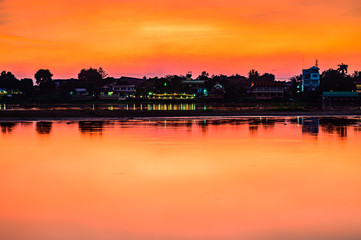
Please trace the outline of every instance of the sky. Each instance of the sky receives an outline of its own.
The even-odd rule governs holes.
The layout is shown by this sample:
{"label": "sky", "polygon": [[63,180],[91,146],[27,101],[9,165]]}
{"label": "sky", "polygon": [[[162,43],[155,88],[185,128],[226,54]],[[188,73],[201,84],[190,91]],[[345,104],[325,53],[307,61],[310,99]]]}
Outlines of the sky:
{"label": "sky", "polygon": [[36,71],[43,68],[48,69],[54,74],[54,78],[63,78],[76,77],[82,68],[101,67],[112,77],[128,76],[141,77],[163,76],[170,74],[185,74],[189,71],[198,76],[203,70],[212,74],[234,74],[247,75],[250,69],[255,69],[262,73],[266,72],[275,74],[277,79],[285,79],[301,73],[302,68],[312,67],[318,58],[321,70],[336,68],[339,63],[349,64],[349,71],[361,70],[361,47],[359,43],[361,38],[361,2],[357,0],[312,0],[251,0],[182,0],[176,1],[160,0],[0,0],[0,71],[4,70],[13,72],[18,78],[33,77]]}

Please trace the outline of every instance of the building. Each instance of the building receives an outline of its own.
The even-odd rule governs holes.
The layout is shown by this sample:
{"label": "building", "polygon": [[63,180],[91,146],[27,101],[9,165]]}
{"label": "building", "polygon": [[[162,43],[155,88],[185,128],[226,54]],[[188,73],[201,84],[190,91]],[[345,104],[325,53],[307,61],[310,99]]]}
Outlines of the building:
{"label": "building", "polygon": [[355,79],[353,83],[354,83],[356,92],[361,93],[361,79]]}
{"label": "building", "polygon": [[250,89],[248,92],[250,95],[256,99],[261,100],[271,99],[278,98],[283,98],[284,96],[284,88],[285,84],[284,82],[272,81],[255,81],[251,83]]}
{"label": "building", "polygon": [[360,93],[358,92],[323,92],[322,98],[322,102],[325,103],[348,103],[346,104],[355,103],[359,104],[361,99],[360,97]]}
{"label": "building", "polygon": [[225,96],[225,90],[223,86],[220,84],[218,83],[213,86],[213,87],[210,91],[208,97],[208,99],[212,99],[214,100],[218,99],[219,100],[223,100]]}
{"label": "building", "polygon": [[316,63],[316,66],[314,66],[308,69],[303,69],[302,74],[302,80],[301,91],[304,92],[315,91],[316,89],[320,84],[320,78],[319,69]]}
{"label": "building", "polygon": [[359,92],[323,92],[322,99],[322,107],[324,110],[342,108],[343,110],[346,106],[348,108],[352,106],[359,108],[361,101],[361,97]]}
{"label": "building", "polygon": [[135,89],[136,86],[123,81],[116,81],[116,82],[103,86],[103,87],[100,91],[99,98],[102,99],[110,99],[125,100],[128,98],[132,98],[135,94],[136,90]]}
{"label": "building", "polygon": [[141,78],[127,77],[123,76],[116,82],[120,83],[124,85],[128,84],[129,85],[133,85],[137,86],[147,81],[146,80],[145,78]]}

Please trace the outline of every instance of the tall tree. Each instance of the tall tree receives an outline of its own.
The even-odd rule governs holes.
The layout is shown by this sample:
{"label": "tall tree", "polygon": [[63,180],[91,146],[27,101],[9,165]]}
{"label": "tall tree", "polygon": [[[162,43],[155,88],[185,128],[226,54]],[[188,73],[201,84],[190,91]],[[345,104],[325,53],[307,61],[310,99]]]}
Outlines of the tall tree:
{"label": "tall tree", "polygon": [[40,69],[35,73],[35,77],[37,85],[39,86],[41,92],[44,93],[51,93],[55,91],[55,85],[52,79],[53,75],[48,69]]}
{"label": "tall tree", "polygon": [[82,69],[78,76],[79,81],[81,81],[85,86],[90,95],[97,97],[95,98],[98,98],[100,88],[102,87],[103,83],[103,76],[105,76],[103,71],[100,67],[100,69],[88,68],[90,69]]}
{"label": "tall tree", "polygon": [[197,80],[208,80],[209,76],[209,75],[210,74],[205,71],[204,70],[201,74],[201,76],[200,74],[197,78]]}
{"label": "tall tree", "polygon": [[16,90],[19,88],[19,80],[10,72],[3,71],[0,75],[0,88],[2,88]]}
{"label": "tall tree", "polygon": [[321,80],[320,87],[322,91],[351,91],[354,89],[354,85],[352,79],[348,76],[342,73],[342,71],[331,69],[328,70],[323,72],[321,76]]}
{"label": "tall tree", "polygon": [[354,71],[353,75],[352,73],[352,78],[355,79],[361,79],[361,71]]}
{"label": "tall tree", "polygon": [[257,70],[253,69],[251,69],[248,74],[249,80],[252,81],[259,80],[260,76],[259,72]]}
{"label": "tall tree", "polygon": [[338,67],[337,71],[339,71],[342,75],[346,75],[348,71],[348,65],[347,65],[343,63],[339,64]]}

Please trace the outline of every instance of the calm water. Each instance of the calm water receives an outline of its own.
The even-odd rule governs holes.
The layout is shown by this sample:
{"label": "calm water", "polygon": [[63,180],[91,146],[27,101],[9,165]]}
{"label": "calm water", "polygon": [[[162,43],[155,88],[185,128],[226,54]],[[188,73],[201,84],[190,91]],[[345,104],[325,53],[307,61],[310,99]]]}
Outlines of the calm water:
{"label": "calm water", "polygon": [[85,239],[94,240],[175,239],[180,240],[217,239],[254,239],[361,239],[361,160],[360,156],[361,132],[360,118],[242,118],[237,119],[209,119],[159,120],[56,122],[1,122],[0,145],[0,239],[9,240],[72,240]]}

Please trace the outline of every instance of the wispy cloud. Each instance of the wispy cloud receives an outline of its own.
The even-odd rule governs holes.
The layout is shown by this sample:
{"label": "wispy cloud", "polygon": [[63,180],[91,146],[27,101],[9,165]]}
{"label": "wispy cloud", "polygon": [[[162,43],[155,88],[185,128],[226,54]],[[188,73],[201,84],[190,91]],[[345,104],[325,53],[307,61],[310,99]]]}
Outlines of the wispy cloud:
{"label": "wispy cloud", "polygon": [[7,14],[6,13],[4,7],[4,0],[0,0],[0,25],[2,25],[6,23]]}

